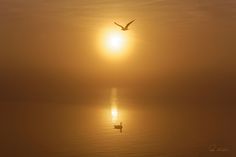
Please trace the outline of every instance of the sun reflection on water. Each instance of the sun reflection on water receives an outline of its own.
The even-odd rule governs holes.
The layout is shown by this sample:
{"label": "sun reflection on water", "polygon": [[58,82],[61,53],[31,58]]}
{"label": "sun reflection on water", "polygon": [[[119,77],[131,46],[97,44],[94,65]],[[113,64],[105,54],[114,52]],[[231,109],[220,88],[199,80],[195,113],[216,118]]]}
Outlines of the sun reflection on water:
{"label": "sun reflection on water", "polygon": [[117,108],[112,108],[111,110],[112,122],[116,122],[118,119],[118,112]]}
{"label": "sun reflection on water", "polygon": [[118,109],[117,94],[117,89],[116,88],[112,88],[111,91],[111,118],[113,123],[115,123],[119,120],[118,119],[119,114]]}

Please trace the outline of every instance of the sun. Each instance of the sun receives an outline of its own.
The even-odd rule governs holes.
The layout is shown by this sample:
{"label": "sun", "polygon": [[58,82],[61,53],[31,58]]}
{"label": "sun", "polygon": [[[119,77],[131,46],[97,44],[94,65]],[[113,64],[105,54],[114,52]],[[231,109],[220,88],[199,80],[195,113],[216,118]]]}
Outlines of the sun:
{"label": "sun", "polygon": [[114,31],[112,32],[110,32],[106,34],[105,41],[104,40],[105,47],[110,54],[119,54],[123,52],[125,47],[126,41],[124,34],[122,32]]}
{"label": "sun", "polygon": [[112,59],[112,61],[116,60],[125,59],[127,55],[129,55],[131,49],[133,44],[133,37],[132,33],[127,31],[123,31],[114,27],[105,27],[98,32],[99,34],[97,40],[98,41],[97,43],[99,50],[99,51],[105,58]]}
{"label": "sun", "polygon": [[117,52],[122,49],[123,45],[124,45],[124,41],[123,37],[119,34],[112,34],[109,36],[108,37],[106,43],[107,41],[107,46],[111,51],[112,52]]}

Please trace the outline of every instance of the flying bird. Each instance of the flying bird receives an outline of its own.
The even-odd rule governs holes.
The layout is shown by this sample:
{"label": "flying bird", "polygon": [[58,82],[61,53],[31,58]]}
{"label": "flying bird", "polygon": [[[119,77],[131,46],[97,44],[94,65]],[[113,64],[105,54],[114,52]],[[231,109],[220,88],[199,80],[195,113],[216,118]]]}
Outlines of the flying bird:
{"label": "flying bird", "polygon": [[128,28],[130,24],[131,24],[136,20],[132,20],[134,21],[129,22],[125,27],[115,22],[113,23],[115,24],[120,27],[121,27],[121,30],[125,31],[130,30]]}

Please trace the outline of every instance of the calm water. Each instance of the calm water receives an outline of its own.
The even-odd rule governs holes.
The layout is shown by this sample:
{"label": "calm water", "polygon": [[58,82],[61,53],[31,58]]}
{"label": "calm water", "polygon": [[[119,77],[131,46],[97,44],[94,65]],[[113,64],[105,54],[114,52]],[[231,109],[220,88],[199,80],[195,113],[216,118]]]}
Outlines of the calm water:
{"label": "calm water", "polygon": [[[229,131],[230,125],[224,123],[229,120],[222,115],[219,121],[219,114],[216,110],[209,115],[209,111],[202,110],[198,108],[189,109],[187,113],[185,109],[175,105],[164,105],[156,103],[133,103],[136,101],[122,99],[119,95],[111,93],[111,100],[106,101],[102,100],[91,103],[65,104],[31,104],[27,103],[21,104],[1,104],[1,129],[1,153],[5,156],[82,156],[120,157],[141,156],[185,157],[216,156],[232,156],[233,131]],[[227,148],[229,151],[210,152],[208,147],[212,144],[216,144]],[[118,124],[122,120],[124,128],[122,133],[117,130],[113,129],[113,124]],[[118,116],[114,121],[110,111],[114,106],[115,103],[118,112]]]}

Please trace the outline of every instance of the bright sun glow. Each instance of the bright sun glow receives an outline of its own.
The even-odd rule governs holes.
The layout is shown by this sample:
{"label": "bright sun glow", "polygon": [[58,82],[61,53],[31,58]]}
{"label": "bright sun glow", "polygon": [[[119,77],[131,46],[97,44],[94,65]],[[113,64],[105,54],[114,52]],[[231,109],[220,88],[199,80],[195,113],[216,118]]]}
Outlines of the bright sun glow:
{"label": "bright sun glow", "polygon": [[130,49],[132,46],[133,39],[132,36],[132,31],[123,31],[118,28],[114,26],[115,27],[104,27],[99,34],[98,41],[98,46],[100,50],[104,56],[109,58],[110,59],[118,59],[122,58],[128,54],[130,53]]}
{"label": "bright sun glow", "polygon": [[123,33],[116,32],[112,32],[108,34],[105,41],[106,47],[110,53],[121,53],[124,47],[125,41],[125,39],[123,35],[121,34]]}

